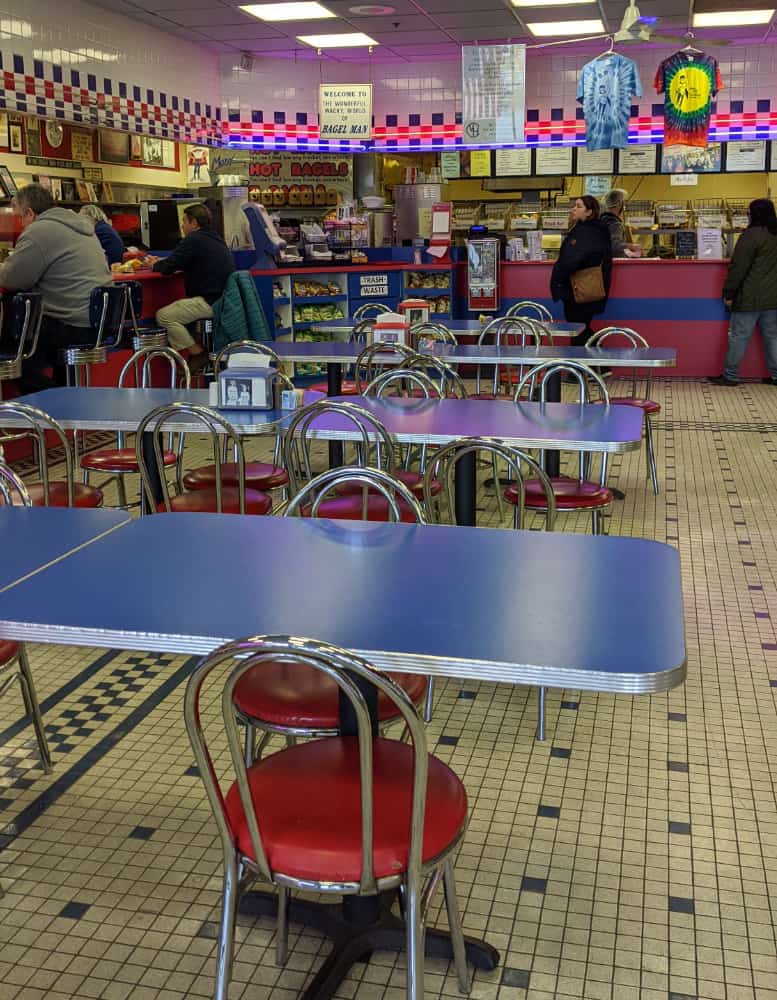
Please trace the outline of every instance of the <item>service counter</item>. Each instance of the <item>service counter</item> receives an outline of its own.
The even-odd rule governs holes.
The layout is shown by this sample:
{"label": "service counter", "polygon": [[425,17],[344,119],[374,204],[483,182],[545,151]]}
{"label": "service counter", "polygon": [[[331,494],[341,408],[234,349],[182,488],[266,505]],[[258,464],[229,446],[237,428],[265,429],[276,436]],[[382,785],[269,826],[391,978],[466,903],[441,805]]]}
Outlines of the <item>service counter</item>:
{"label": "service counter", "polygon": [[[643,335],[651,346],[677,348],[678,366],[661,375],[693,377],[720,374],[726,347],[728,320],[721,293],[727,269],[726,261],[670,261],[642,259],[614,261],[611,292],[606,311],[594,320],[594,328],[618,324],[632,327]],[[466,263],[418,265],[393,261],[372,261],[365,265],[307,267],[252,271],[269,321],[279,336],[313,338],[322,307],[346,316],[367,301],[384,302],[394,307],[403,296],[427,296],[437,307],[449,300],[449,308],[432,314],[442,322],[451,317],[461,318],[471,315],[466,308]],[[561,303],[552,303],[549,291],[552,262],[501,262],[501,312],[524,298],[545,303],[556,317],[563,317]],[[135,277],[143,283],[143,320],[150,321],[159,307],[184,295],[182,277],[140,272],[134,276],[118,276],[116,281]],[[740,369],[743,378],[766,376],[760,337],[755,336]],[[314,282],[333,285],[329,295],[305,295]]]}

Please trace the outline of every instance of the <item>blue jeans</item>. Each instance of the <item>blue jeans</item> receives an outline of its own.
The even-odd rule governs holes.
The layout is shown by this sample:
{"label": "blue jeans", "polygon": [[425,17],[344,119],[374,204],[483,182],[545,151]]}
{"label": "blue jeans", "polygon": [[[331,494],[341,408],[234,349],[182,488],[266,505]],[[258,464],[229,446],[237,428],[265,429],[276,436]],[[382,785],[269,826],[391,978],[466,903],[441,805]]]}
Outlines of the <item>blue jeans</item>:
{"label": "blue jeans", "polygon": [[745,353],[754,329],[757,324],[761,333],[767,365],[771,378],[777,382],[777,309],[760,311],[736,312],[731,313],[728,337],[728,347],[724,364],[724,374],[728,379],[737,380],[739,365]]}

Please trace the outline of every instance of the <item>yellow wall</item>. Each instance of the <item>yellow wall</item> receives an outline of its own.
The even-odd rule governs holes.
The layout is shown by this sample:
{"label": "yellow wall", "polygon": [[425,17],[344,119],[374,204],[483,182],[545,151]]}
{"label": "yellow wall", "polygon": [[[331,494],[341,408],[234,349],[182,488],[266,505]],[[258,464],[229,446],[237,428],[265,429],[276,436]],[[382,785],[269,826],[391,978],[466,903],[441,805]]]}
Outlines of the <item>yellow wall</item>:
{"label": "yellow wall", "polygon": [[[130,184],[138,186],[153,186],[178,189],[186,186],[186,145],[180,147],[180,169],[176,171],[133,167],[96,162],[87,164],[102,169],[104,179],[112,183]],[[56,167],[32,166],[26,164],[24,154],[2,153],[0,157],[0,164],[8,167],[18,186],[31,182],[33,173],[65,178],[82,179],[81,169],[65,169]]]}

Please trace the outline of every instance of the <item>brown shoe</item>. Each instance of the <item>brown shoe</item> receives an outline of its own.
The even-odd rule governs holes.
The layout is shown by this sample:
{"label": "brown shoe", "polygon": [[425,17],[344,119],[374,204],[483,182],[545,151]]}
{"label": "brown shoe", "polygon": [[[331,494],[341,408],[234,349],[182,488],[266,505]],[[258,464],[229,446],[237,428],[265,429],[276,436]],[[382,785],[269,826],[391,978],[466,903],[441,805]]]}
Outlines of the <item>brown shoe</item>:
{"label": "brown shoe", "polygon": [[208,365],[210,360],[207,351],[201,351],[200,353],[192,355],[190,353],[188,360],[189,371],[192,376],[198,374]]}

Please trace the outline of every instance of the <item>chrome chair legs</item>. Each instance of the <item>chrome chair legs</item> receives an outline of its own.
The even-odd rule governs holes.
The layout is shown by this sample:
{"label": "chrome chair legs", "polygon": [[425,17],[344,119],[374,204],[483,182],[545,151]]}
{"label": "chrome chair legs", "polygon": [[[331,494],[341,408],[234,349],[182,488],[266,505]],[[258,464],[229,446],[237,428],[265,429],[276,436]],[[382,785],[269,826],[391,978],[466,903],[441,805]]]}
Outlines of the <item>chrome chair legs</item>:
{"label": "chrome chair legs", "polygon": [[51,757],[29,662],[25,646],[20,643],[17,654],[0,667],[0,696],[10,687],[14,680],[19,680],[26,714],[30,716],[34,728],[43,770],[48,774],[53,770]]}
{"label": "chrome chair legs", "polygon": [[536,737],[537,741],[545,741],[546,705],[546,688],[540,687],[538,690],[538,721]]}
{"label": "chrome chair legs", "polygon": [[281,967],[286,965],[288,952],[288,900],[289,890],[283,885],[277,884],[277,909],[276,932],[275,959],[276,965]]}
{"label": "chrome chair legs", "polygon": [[646,413],[644,418],[646,442],[646,454],[649,472],[652,482],[654,494],[658,496],[659,490],[658,483],[656,462],[653,439],[651,419],[650,415]]}
{"label": "chrome chair legs", "polygon": [[452,858],[448,858],[445,862],[443,868],[443,877],[444,893],[449,924],[454,961],[456,969],[460,992],[467,995],[471,988],[471,981],[468,967],[463,933],[458,903]]}

